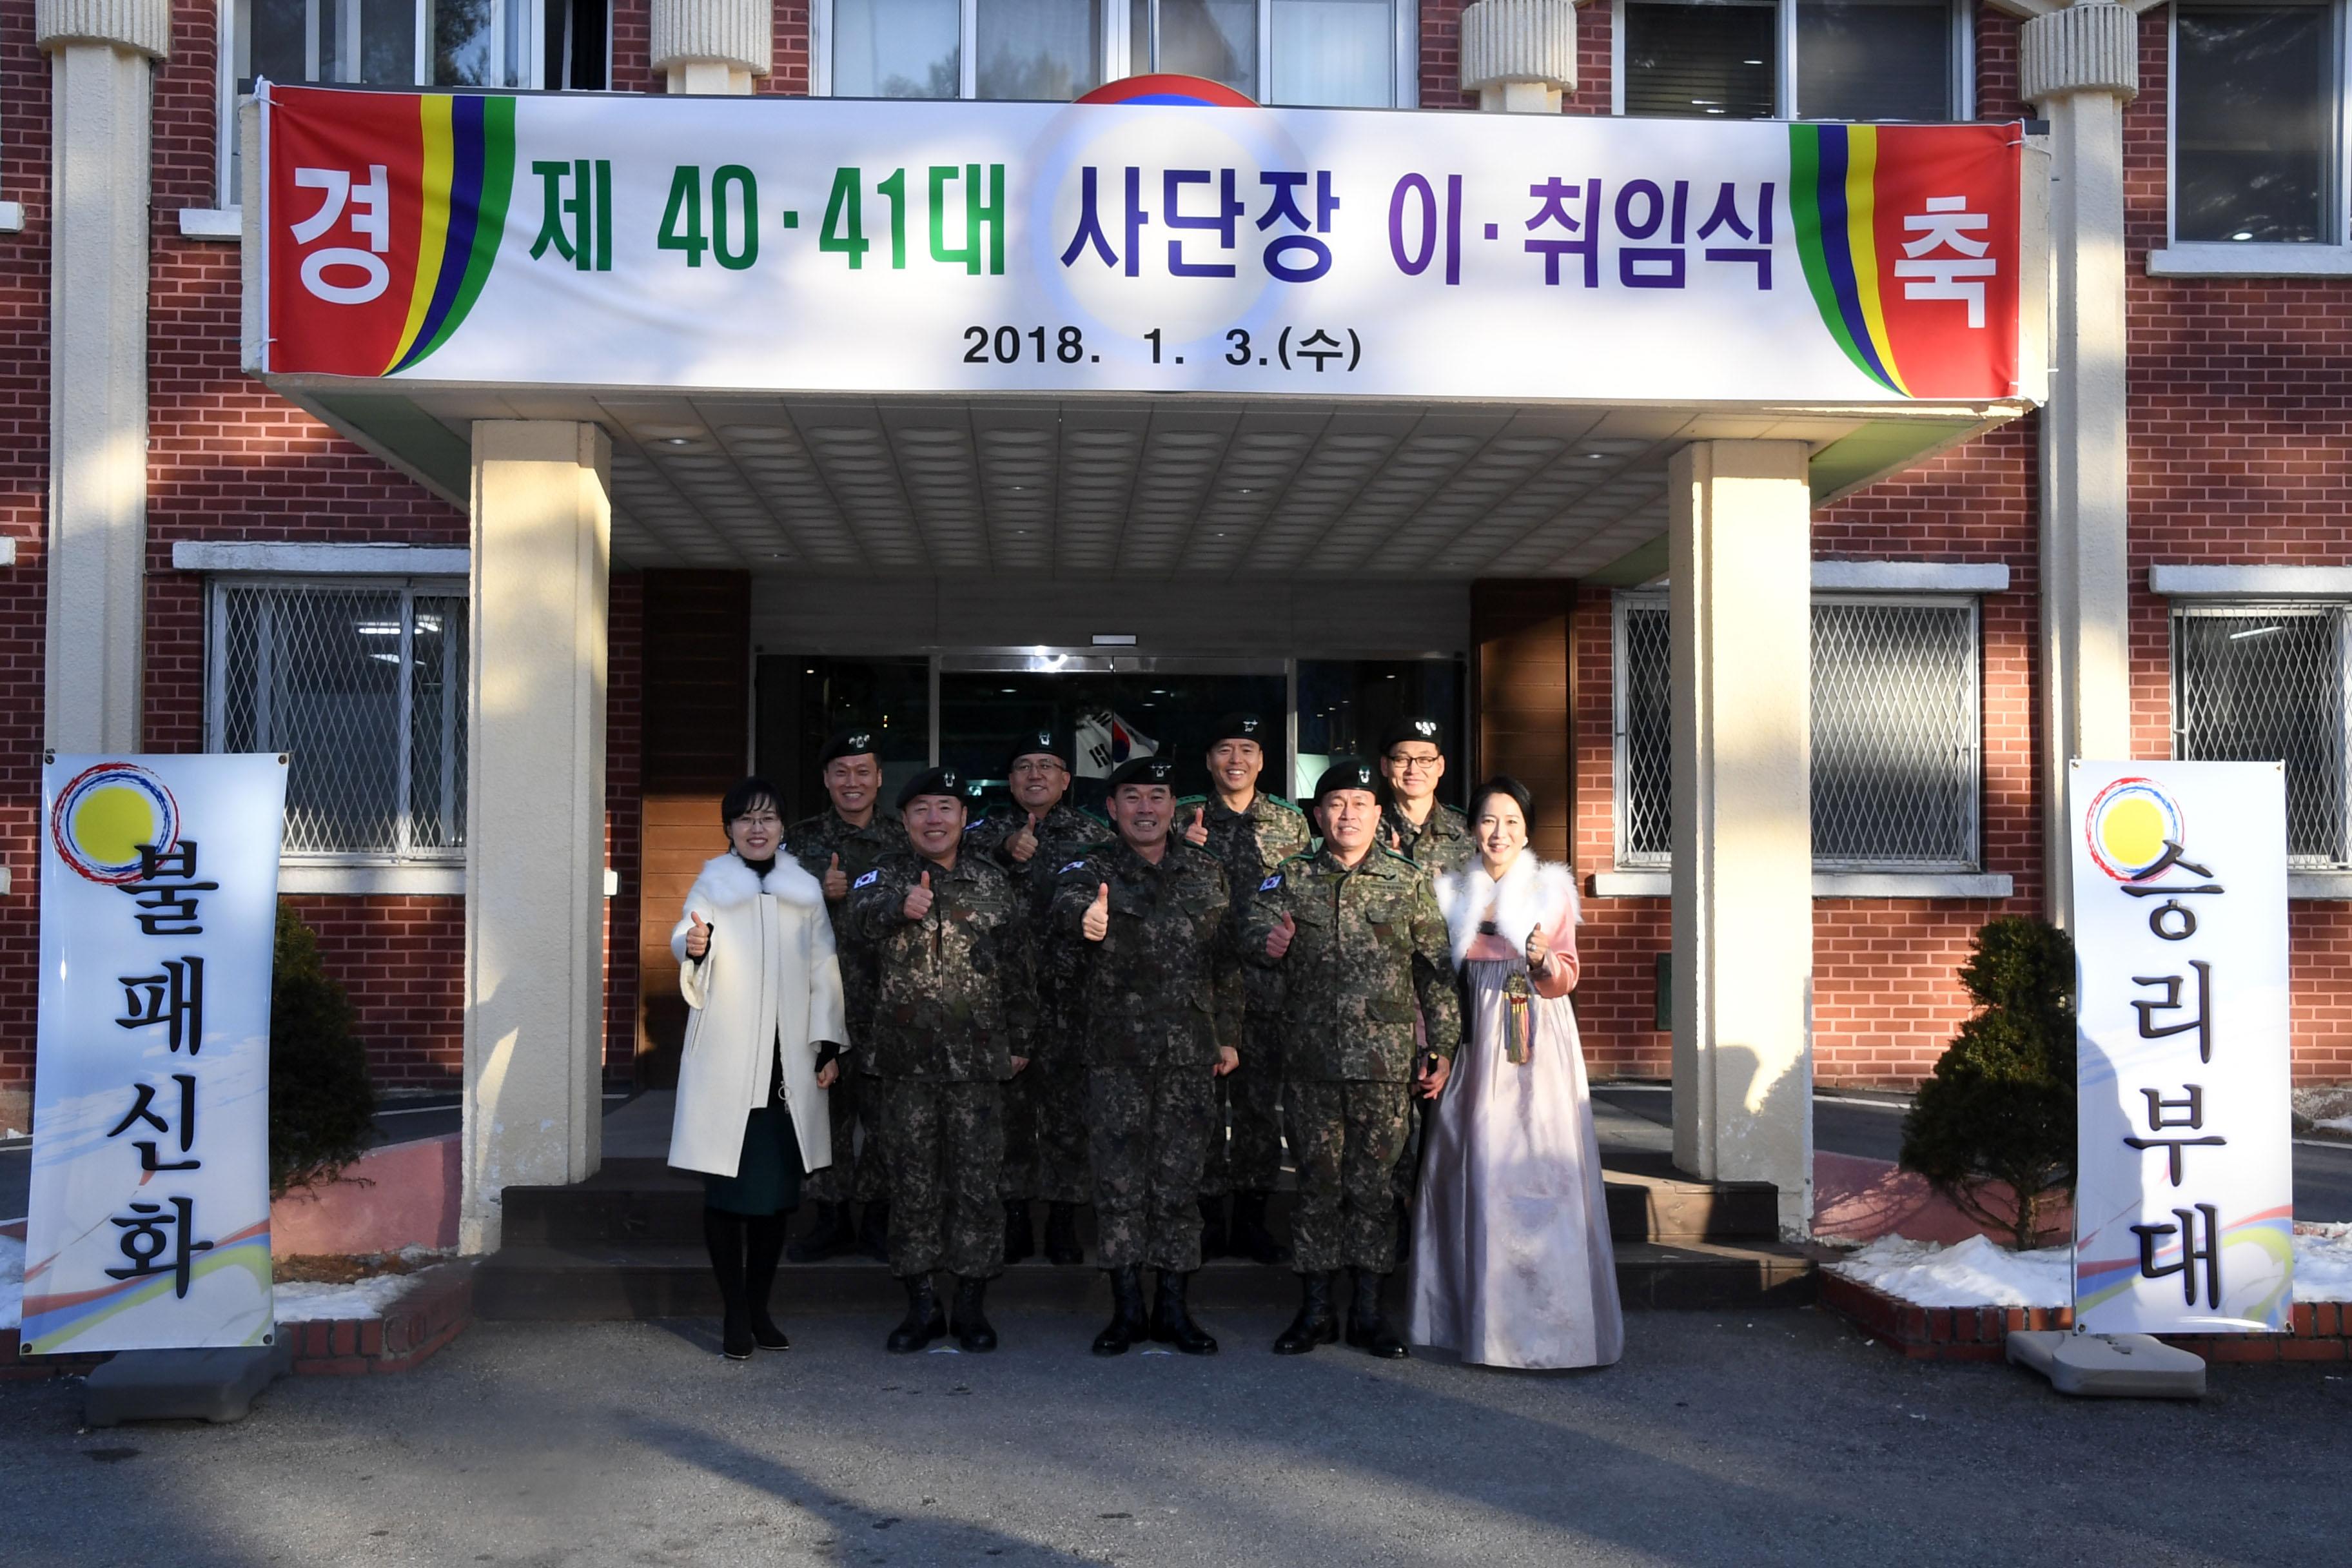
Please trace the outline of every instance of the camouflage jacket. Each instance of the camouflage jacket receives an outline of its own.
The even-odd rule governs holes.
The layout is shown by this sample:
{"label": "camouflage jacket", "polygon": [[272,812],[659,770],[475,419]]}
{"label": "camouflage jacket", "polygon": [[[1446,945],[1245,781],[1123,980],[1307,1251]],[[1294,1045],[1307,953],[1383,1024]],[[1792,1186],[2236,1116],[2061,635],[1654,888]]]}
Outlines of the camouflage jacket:
{"label": "camouflage jacket", "polygon": [[[1231,811],[1213,796],[1189,796],[1179,802],[1175,826],[1180,833],[1189,826],[1195,807],[1203,809],[1209,838],[1204,849],[1222,865],[1234,901],[1236,926],[1246,920],[1256,889],[1273,868],[1308,848],[1312,831],[1304,815],[1288,800],[1259,791],[1244,812]],[[1278,970],[1253,964],[1245,967],[1245,1000],[1250,1016],[1272,1018],[1280,1015],[1284,979]]]}
{"label": "camouflage jacket", "polygon": [[[864,828],[849,825],[830,805],[823,812],[793,825],[785,834],[785,852],[822,883],[836,853],[851,883],[878,864],[886,855],[909,849],[901,820],[878,810]],[[845,926],[846,900],[826,901],[842,968],[846,1023],[854,1046],[864,1042],[874,995],[875,969],[871,945],[856,942]]]}
{"label": "camouflage jacket", "polygon": [[1055,892],[1056,869],[1112,839],[1111,831],[1103,822],[1065,802],[1055,804],[1038,826],[1038,847],[1026,862],[1013,858],[1004,847],[1027,819],[1024,813],[992,815],[970,826],[963,844],[967,850],[979,850],[1007,873],[1017,890],[1028,900],[1033,970],[1042,1003],[1051,1016],[1058,1013],[1065,993],[1075,990],[1085,961],[1079,946],[1051,925],[1046,917]]}
{"label": "camouflage jacket", "polygon": [[[1088,1066],[1208,1067],[1221,1044],[1239,1047],[1243,997],[1239,935],[1223,872],[1207,852],[1173,838],[1157,866],[1118,839],[1059,868],[1050,910],[1054,928],[1084,948],[1081,1026]],[[1081,927],[1087,909],[1107,885],[1110,926],[1102,942],[1087,942]]]}
{"label": "camouflage jacket", "polygon": [[1476,852],[1465,816],[1459,808],[1434,803],[1426,821],[1416,828],[1393,803],[1383,809],[1380,842],[1385,847],[1391,835],[1398,840],[1393,852],[1414,863],[1433,877],[1460,869]]}
{"label": "camouflage jacket", "polygon": [[[877,989],[868,1040],[857,1055],[862,1071],[890,1077],[956,1080],[1005,1079],[1012,1075],[1011,1058],[1033,1056],[1038,1006],[1029,967],[1028,911],[1003,872],[981,855],[959,854],[954,868],[947,870],[910,850],[892,854],[856,879],[847,901],[845,927],[875,951]],[[935,901],[922,921],[909,921],[902,910],[906,897],[927,872]]]}
{"label": "camouflage jacket", "polygon": [[[1342,867],[1328,849],[1286,861],[1263,881],[1244,932],[1244,953],[1253,963],[1276,965],[1286,971],[1285,1074],[1295,1080],[1408,1082],[1415,1075],[1415,1013],[1426,1021],[1427,1045],[1451,1058],[1463,1033],[1446,926],[1435,900],[1432,879],[1400,856],[1374,847],[1351,870]],[[1268,959],[1265,943],[1286,912],[1296,921],[1296,931],[1284,959]]]}

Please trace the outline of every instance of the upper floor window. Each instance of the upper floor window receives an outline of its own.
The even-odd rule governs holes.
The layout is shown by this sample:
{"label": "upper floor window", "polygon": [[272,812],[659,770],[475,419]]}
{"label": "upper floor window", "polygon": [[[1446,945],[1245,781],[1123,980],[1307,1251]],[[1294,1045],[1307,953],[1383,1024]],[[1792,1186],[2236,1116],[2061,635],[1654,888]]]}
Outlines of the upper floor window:
{"label": "upper floor window", "polygon": [[2344,76],[2339,5],[2329,0],[2293,3],[2233,4],[2201,0],[2172,6],[2172,238],[2177,242],[2342,244],[2347,237],[2339,184],[2339,87]]}
{"label": "upper floor window", "polygon": [[1110,79],[1153,71],[1193,75],[1219,81],[1262,102],[1312,106],[1391,107],[1415,100],[1412,0],[832,0],[821,9],[818,90],[836,96],[1067,101]]}
{"label": "upper floor window", "polygon": [[2352,867],[2352,794],[2347,794],[2347,665],[2352,663],[2346,604],[2227,604],[2176,605],[2172,618],[2175,755],[2183,760],[2284,762],[2289,864],[2300,869]]}
{"label": "upper floor window", "polygon": [[1618,112],[1663,117],[1941,121],[1973,117],[1969,8],[1955,0],[1619,0],[1616,28]]}

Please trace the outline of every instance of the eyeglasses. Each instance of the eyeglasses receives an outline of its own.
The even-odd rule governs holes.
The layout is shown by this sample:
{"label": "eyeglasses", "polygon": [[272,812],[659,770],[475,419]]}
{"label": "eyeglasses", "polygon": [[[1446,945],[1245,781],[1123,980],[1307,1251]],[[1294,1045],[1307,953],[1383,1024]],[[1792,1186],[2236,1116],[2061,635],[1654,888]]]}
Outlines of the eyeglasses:
{"label": "eyeglasses", "polygon": [[781,816],[771,813],[748,813],[733,818],[733,826],[747,827],[781,827]]}
{"label": "eyeglasses", "polygon": [[1412,755],[1391,752],[1387,759],[1402,772],[1427,772],[1443,765],[1443,755],[1434,752],[1425,755]]}
{"label": "eyeglasses", "polygon": [[1028,758],[1014,763],[1009,771],[1013,775],[1054,773],[1066,771],[1059,760],[1048,758]]}

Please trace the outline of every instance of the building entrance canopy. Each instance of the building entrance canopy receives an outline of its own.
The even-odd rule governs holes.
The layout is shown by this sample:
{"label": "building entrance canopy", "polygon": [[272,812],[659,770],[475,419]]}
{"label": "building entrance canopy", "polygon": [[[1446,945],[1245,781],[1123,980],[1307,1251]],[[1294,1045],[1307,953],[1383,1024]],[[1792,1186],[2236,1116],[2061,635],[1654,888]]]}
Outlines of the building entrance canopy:
{"label": "building entrance canopy", "polygon": [[463,504],[475,419],[564,419],[599,424],[612,437],[615,563],[826,572],[1350,572],[1643,578],[1659,569],[1666,454],[1696,438],[1790,438],[1807,443],[1821,502],[2031,407],[2043,388],[2042,205],[2021,125],[1867,127],[1173,106],[436,95],[267,87],[248,177],[247,364],[279,390]]}

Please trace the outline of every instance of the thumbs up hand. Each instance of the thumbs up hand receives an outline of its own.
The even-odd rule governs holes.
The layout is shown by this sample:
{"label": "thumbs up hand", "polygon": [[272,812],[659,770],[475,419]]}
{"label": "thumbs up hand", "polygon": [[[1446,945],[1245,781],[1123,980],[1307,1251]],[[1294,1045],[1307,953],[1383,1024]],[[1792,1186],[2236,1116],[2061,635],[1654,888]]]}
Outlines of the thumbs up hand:
{"label": "thumbs up hand", "polygon": [[928,870],[920,874],[919,884],[908,891],[902,906],[902,913],[909,921],[922,921],[933,906],[934,895],[930,888]]}
{"label": "thumbs up hand", "polygon": [[1278,960],[1285,956],[1296,934],[1296,921],[1289,912],[1285,911],[1275,928],[1269,933],[1266,943],[1266,952],[1270,958]]}
{"label": "thumbs up hand", "polygon": [[1007,840],[1005,846],[1007,853],[1016,862],[1026,863],[1035,855],[1039,842],[1037,836],[1038,817],[1034,812],[1024,821],[1023,826]]}
{"label": "thumbs up hand", "polygon": [[699,915],[689,912],[690,928],[686,939],[685,947],[688,959],[698,961],[706,955],[709,950],[710,935],[709,929]]}
{"label": "thumbs up hand", "polygon": [[1097,898],[1087,908],[1082,920],[1082,932],[1088,942],[1102,942],[1107,935],[1108,927],[1108,889],[1107,884],[1099,884]]}
{"label": "thumbs up hand", "polygon": [[842,868],[839,854],[832,855],[829,866],[823,879],[824,896],[830,901],[838,901],[845,898],[849,888],[849,879]]}
{"label": "thumbs up hand", "polygon": [[1184,830],[1184,837],[1194,846],[1204,846],[1208,843],[1209,836],[1205,821],[1205,805],[1196,806],[1193,818]]}

